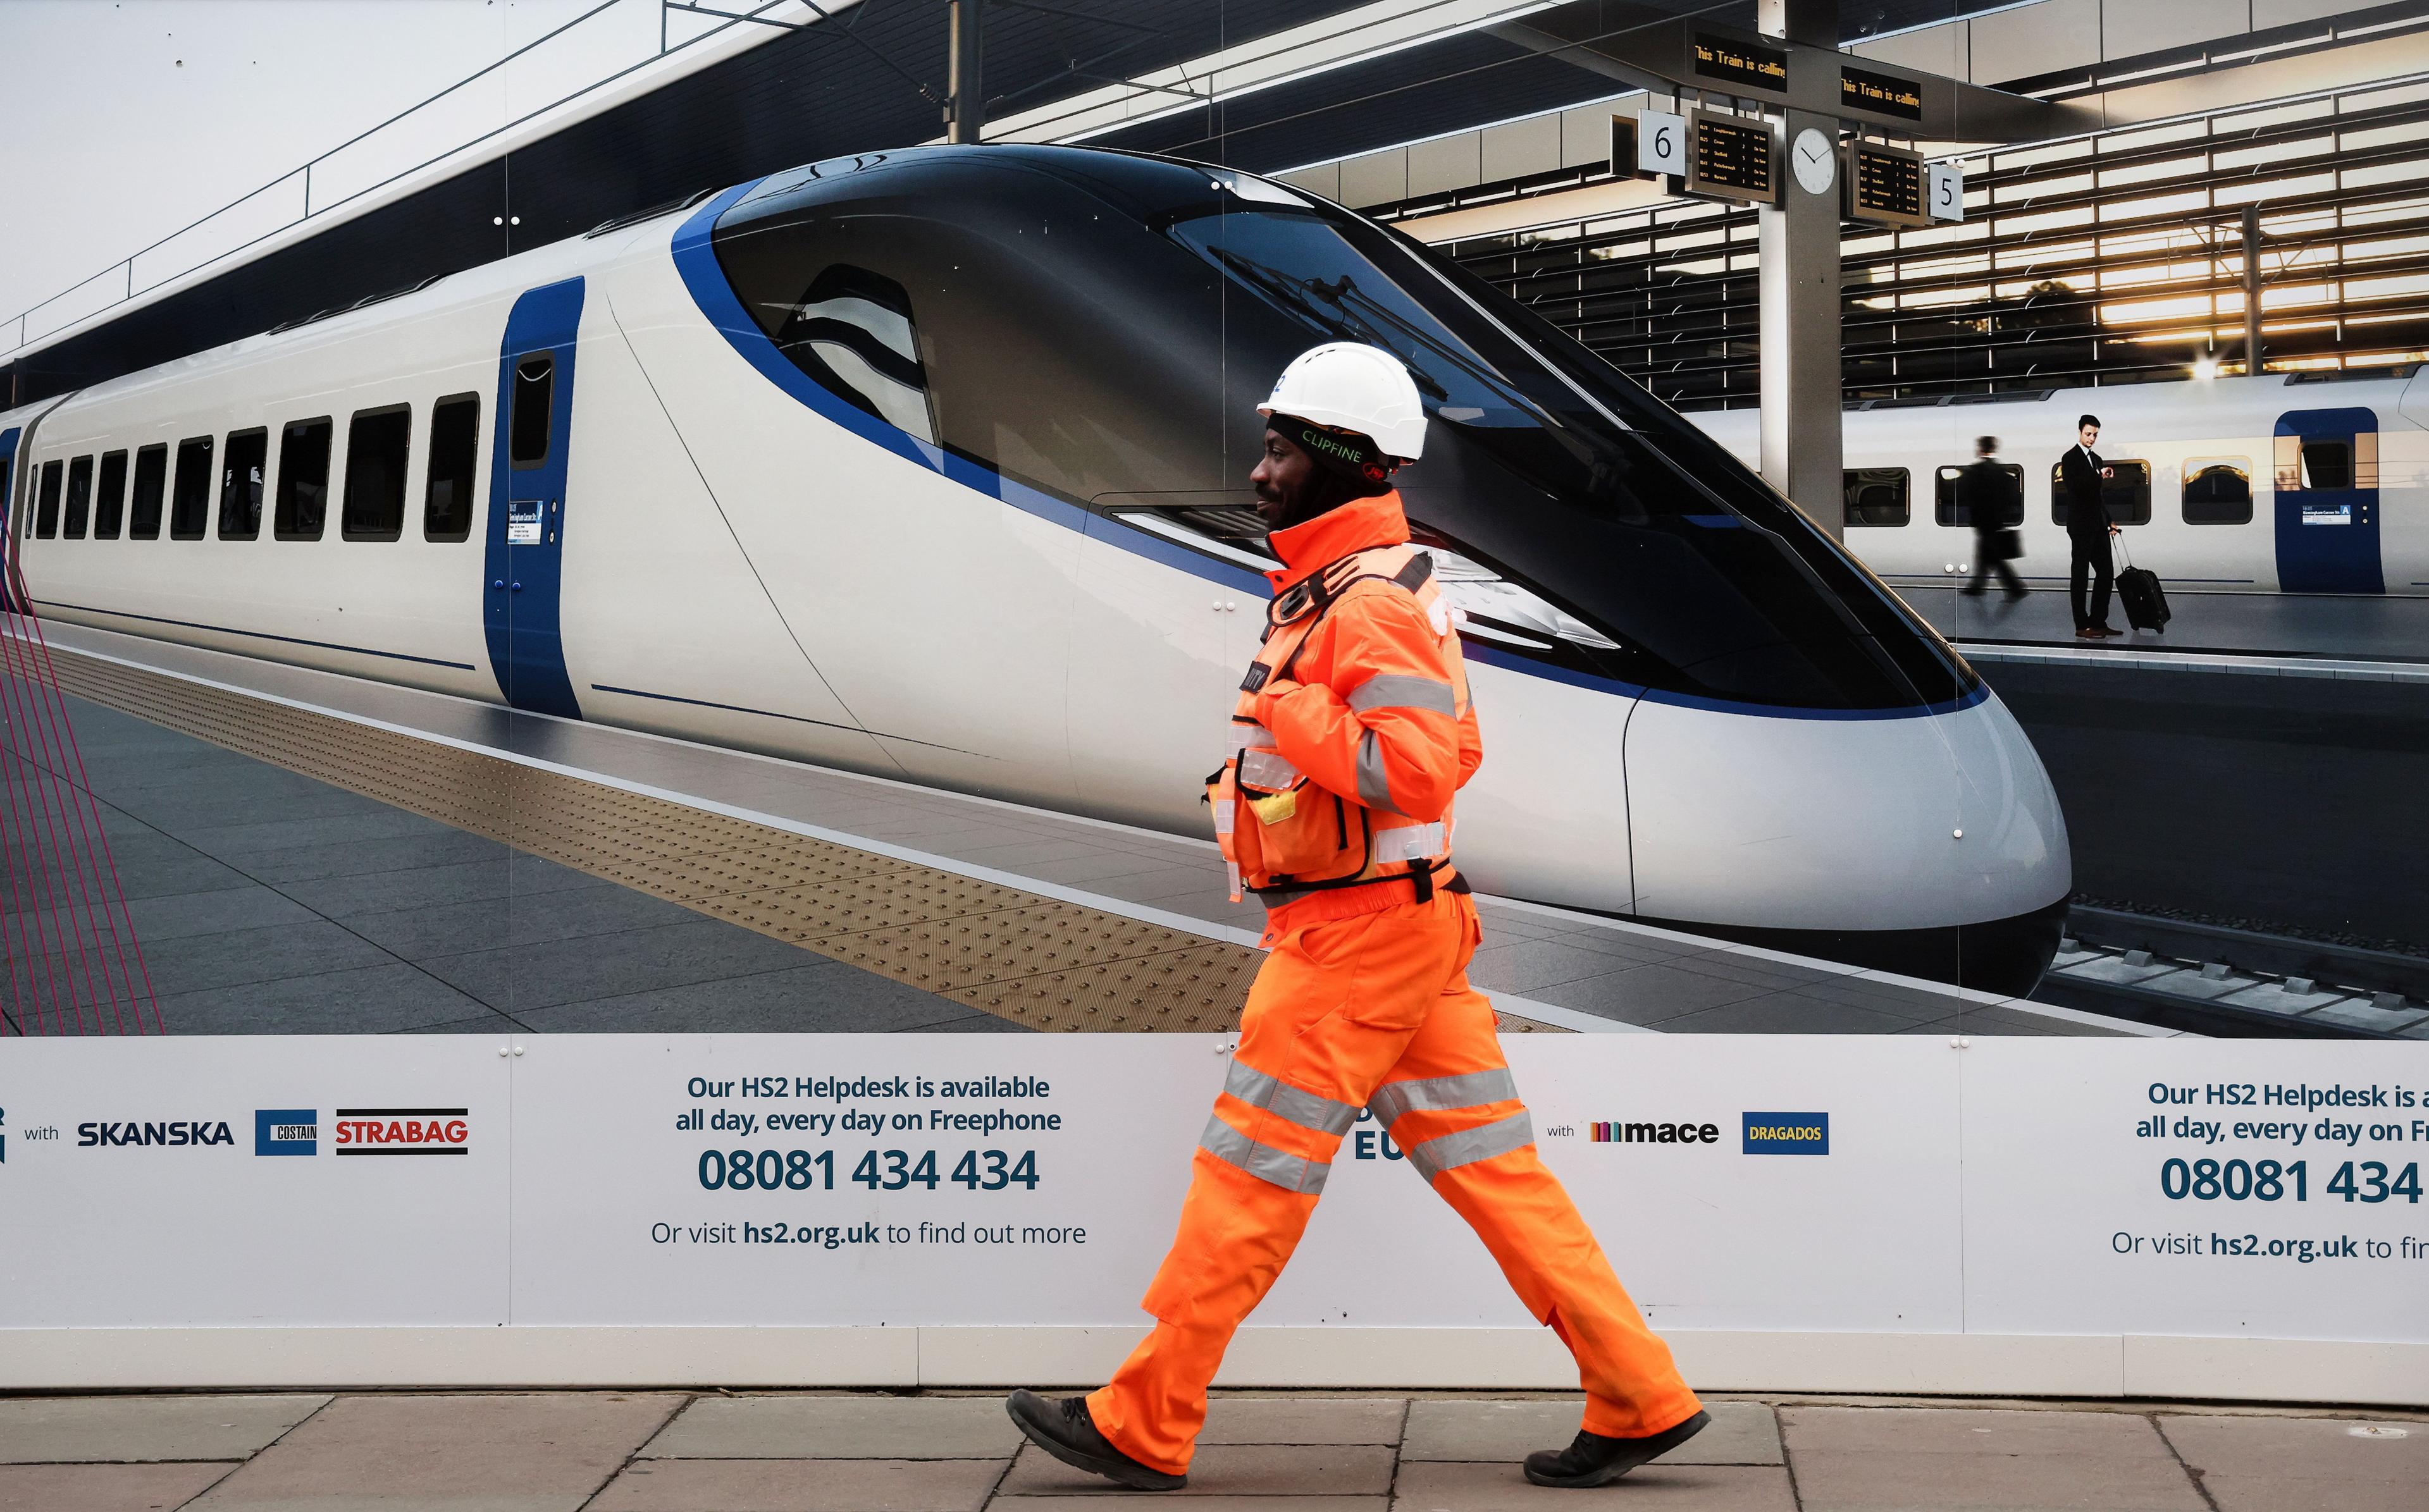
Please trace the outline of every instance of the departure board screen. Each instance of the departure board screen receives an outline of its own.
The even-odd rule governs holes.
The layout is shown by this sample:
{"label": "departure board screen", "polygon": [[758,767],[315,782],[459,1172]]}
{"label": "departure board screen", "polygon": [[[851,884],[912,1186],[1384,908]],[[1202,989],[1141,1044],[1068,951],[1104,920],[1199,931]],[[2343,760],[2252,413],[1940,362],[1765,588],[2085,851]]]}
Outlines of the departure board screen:
{"label": "departure board screen", "polygon": [[1923,120],[1923,98],[1920,85],[1901,78],[1843,66],[1841,70],[1841,102],[1843,107],[1916,122]]}
{"label": "departure board screen", "polygon": [[1777,196],[1773,159],[1773,136],[1767,122],[1698,113],[1694,116],[1687,188],[1688,191],[1755,203],[1776,203]]}
{"label": "departure board screen", "polygon": [[1849,218],[1879,223],[1920,226],[1929,222],[1925,202],[1924,164],[1917,154],[1859,141],[1851,145],[1847,175]]}
{"label": "departure board screen", "polygon": [[1690,42],[1691,62],[1696,75],[1776,94],[1785,93],[1788,87],[1788,56],[1786,52],[1708,33],[1695,33]]}

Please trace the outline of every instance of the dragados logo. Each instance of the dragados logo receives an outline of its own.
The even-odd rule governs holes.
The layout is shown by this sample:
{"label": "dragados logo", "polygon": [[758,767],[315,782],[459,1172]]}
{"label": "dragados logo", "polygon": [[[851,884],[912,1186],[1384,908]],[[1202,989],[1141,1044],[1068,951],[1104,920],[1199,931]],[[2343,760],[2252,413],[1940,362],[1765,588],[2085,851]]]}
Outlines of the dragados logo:
{"label": "dragados logo", "polygon": [[336,1156],[466,1155],[469,1144],[469,1109],[462,1108],[355,1109],[336,1109]]}
{"label": "dragados logo", "polygon": [[257,1157],[289,1156],[312,1156],[317,1154],[317,1109],[257,1109],[256,1113],[256,1152]]}
{"label": "dragados logo", "polygon": [[1749,1155],[1827,1155],[1829,1151],[1829,1114],[1819,1111],[1750,1111],[1743,1113],[1743,1153]]}

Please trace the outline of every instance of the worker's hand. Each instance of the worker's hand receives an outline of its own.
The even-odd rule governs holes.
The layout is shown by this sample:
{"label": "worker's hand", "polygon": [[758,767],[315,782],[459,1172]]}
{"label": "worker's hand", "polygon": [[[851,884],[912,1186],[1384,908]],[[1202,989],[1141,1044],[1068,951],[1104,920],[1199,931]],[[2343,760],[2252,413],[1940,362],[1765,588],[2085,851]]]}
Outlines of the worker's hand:
{"label": "worker's hand", "polygon": [[2114,478],[2114,468],[2104,466],[2101,470],[2101,477],[2106,480]]}
{"label": "worker's hand", "polygon": [[2113,536],[2122,535],[2122,528],[2113,523],[2108,526],[2108,534]]}

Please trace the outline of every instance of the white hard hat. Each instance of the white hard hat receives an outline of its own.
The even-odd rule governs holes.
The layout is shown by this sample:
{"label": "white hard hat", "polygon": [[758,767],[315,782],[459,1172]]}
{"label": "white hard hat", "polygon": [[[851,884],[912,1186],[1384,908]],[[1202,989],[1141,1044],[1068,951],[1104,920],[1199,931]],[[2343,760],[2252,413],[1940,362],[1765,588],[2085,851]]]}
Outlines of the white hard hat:
{"label": "white hard hat", "polygon": [[1375,346],[1352,342],[1330,342],[1310,349],[1289,363],[1259,414],[1283,414],[1319,425],[1358,433],[1371,438],[1385,455],[1413,460],[1421,456],[1427,422],[1414,384],[1400,359]]}

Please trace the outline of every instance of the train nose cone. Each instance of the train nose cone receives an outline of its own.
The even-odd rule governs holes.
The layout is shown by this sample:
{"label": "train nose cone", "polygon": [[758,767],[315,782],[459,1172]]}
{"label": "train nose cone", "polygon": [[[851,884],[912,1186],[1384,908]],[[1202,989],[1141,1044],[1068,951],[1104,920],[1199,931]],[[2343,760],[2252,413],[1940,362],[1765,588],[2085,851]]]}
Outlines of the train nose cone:
{"label": "train nose cone", "polygon": [[1646,698],[1630,723],[1626,743],[1638,915],[1843,961],[2009,993],[2027,992],[2054,951],[2072,877],[2066,832],[2054,790],[2021,727],[1987,688],[1958,707],[1875,712],[1727,712]]}

